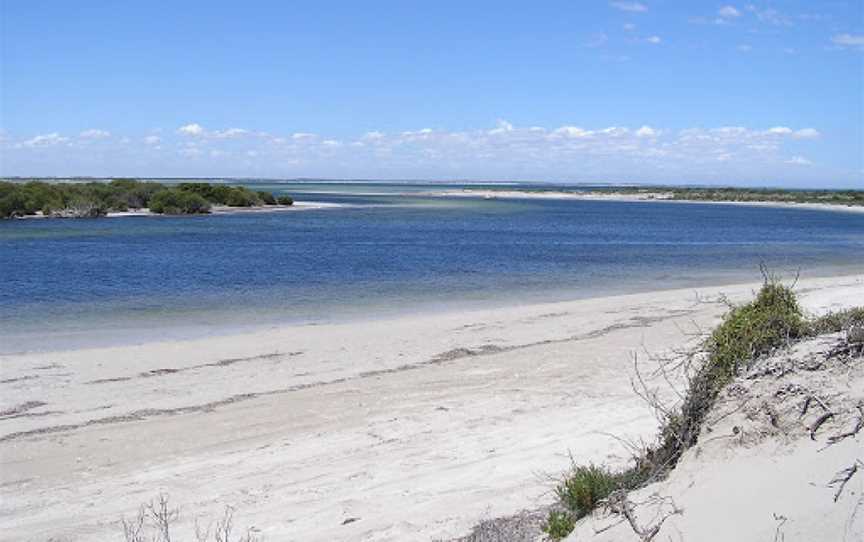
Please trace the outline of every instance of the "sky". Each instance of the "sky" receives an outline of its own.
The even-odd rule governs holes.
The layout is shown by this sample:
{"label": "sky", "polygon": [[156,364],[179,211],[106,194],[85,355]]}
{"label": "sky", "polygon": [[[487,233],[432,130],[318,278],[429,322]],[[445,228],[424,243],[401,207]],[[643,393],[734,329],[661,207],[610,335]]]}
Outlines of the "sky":
{"label": "sky", "polygon": [[840,1],[716,2],[660,0],[478,1],[206,1],[159,2],[0,0],[0,176],[127,176],[494,180],[711,184],[824,188],[864,188],[864,1]]}

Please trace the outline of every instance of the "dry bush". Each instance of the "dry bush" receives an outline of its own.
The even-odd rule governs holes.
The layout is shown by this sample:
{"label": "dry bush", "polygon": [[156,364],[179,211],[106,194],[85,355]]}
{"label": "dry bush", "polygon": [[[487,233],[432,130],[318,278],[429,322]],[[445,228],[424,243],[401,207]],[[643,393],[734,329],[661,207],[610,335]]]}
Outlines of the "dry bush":
{"label": "dry bush", "polygon": [[[168,496],[160,493],[157,498],[140,506],[136,515],[132,518],[121,518],[121,526],[125,542],[171,542],[175,540],[187,540],[191,537],[173,538],[174,529],[180,517],[180,510],[170,506]],[[242,534],[235,535],[233,521],[234,509],[226,505],[223,514],[213,525],[212,521],[203,528],[196,517],[194,524],[194,539],[198,542],[254,542],[256,538],[250,529]]]}

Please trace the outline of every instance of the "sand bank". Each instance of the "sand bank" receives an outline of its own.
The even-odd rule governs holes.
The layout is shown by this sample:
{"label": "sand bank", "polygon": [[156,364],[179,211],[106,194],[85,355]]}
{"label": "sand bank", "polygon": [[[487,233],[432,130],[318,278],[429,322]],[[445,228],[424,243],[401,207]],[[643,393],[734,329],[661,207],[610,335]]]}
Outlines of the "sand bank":
{"label": "sand bank", "polygon": [[549,199],[593,201],[652,202],[703,204],[734,205],[762,207],[772,207],[864,213],[864,206],[852,206],[822,203],[812,203],[737,201],[709,201],[672,199],[674,194],[667,192],[646,192],[637,194],[589,192],[584,193],[556,191],[492,190],[470,189],[457,190],[435,191],[425,192],[424,195],[439,197],[466,197],[490,199],[502,198]]}
{"label": "sand bank", "polygon": [[[696,328],[709,329],[725,311],[720,294],[739,301],[749,297],[758,284],[667,291],[500,309],[402,317],[393,320],[276,328],[255,333],[205,339],[0,357],[0,537],[4,540],[44,540],[54,537],[81,540],[118,540],[118,520],[162,490],[181,508],[180,532],[196,517],[215,517],[226,503],[236,507],[236,524],[253,527],[263,540],[427,540],[462,535],[479,520],[551,502],[549,476],[557,476],[569,465],[568,452],[584,461],[621,461],[629,454],[612,435],[649,439],[657,428],[653,416],[631,390],[629,377],[634,353],[659,353],[688,345]],[[863,302],[864,275],[800,281],[797,287],[808,310],[819,312]]]}

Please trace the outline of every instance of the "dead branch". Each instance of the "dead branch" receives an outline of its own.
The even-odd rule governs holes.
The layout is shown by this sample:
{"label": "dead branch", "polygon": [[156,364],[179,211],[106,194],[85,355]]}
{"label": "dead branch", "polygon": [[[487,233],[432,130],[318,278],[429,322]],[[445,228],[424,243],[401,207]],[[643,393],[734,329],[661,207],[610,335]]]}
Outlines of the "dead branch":
{"label": "dead branch", "polygon": [[156,500],[150,502],[147,506],[147,513],[155,525],[159,534],[161,542],[171,542],[170,527],[173,521],[179,517],[179,509],[170,509],[168,505],[168,497],[164,494],[160,494]]}
{"label": "dead branch", "polygon": [[825,422],[834,417],[834,412],[826,412],[816,420],[810,430],[810,436],[811,440],[815,441],[816,440],[815,436],[816,432]]}
{"label": "dead branch", "polygon": [[609,509],[614,513],[620,514],[626,519],[634,533],[640,538],[641,542],[651,542],[659,532],[664,522],[673,515],[683,513],[672,501],[672,511],[662,514],[659,520],[653,525],[642,527],[639,526],[633,513],[633,503],[627,498],[627,494],[623,490],[619,490],[610,495],[608,503]]}
{"label": "dead branch", "polygon": [[639,369],[638,356],[633,352],[633,364],[636,381],[631,376],[631,386],[634,392],[644,401],[648,404],[657,420],[661,424],[672,415],[659,398],[656,391],[649,388],[645,382]]}
{"label": "dead branch", "polygon": [[774,542],[783,542],[785,539],[785,535],[781,531],[782,527],[788,519],[788,518],[782,515],[777,515],[775,512],[773,515],[775,520],[779,522],[776,529],[775,533]]}
{"label": "dead branch", "polygon": [[829,437],[828,442],[829,446],[841,441],[846,438],[856,436],[864,427],[864,403],[859,403],[856,407],[859,412],[858,418],[853,428],[849,431],[833,436]]}
{"label": "dead branch", "polygon": [[823,412],[828,412],[830,410],[824,401],[817,395],[810,393],[805,399],[803,406],[799,415],[799,419],[803,417],[807,412],[812,402],[812,401],[816,401],[821,408],[822,408]]}
{"label": "dead branch", "polygon": [[858,471],[859,465],[864,465],[860,460],[856,460],[855,463],[851,466],[838,472],[832,480],[827,484],[829,487],[838,486],[834,496],[834,502],[837,502],[841,495],[846,485],[849,481],[856,473]]}
{"label": "dead branch", "polygon": [[233,519],[234,509],[226,505],[223,516],[216,524],[215,534],[214,534],[216,542],[230,542],[230,537],[233,526]]}
{"label": "dead branch", "polygon": [[124,517],[121,521],[125,542],[145,542],[146,538],[144,531],[144,527],[146,516],[145,506],[141,506],[135,518],[128,520]]}

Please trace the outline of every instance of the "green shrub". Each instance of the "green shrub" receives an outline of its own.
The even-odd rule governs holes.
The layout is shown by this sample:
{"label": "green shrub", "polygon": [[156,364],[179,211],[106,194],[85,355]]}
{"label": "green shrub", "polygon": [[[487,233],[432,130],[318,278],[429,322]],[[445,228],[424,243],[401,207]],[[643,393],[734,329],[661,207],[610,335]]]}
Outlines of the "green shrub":
{"label": "green shrub", "polygon": [[568,536],[573,530],[575,526],[575,522],[572,516],[566,512],[556,511],[549,511],[548,517],[545,523],[541,528],[553,540],[560,540]]}
{"label": "green shrub", "polygon": [[0,198],[0,217],[5,218],[10,218],[18,216],[22,216],[35,213],[35,208],[31,211],[28,207],[26,197],[22,190],[11,190]]}
{"label": "green shrub", "polygon": [[225,202],[226,205],[234,207],[248,207],[260,205],[261,201],[256,193],[243,187],[231,187]]}
{"label": "green shrub", "polygon": [[210,204],[201,195],[191,192],[184,191],[179,189],[166,189],[153,195],[150,201],[150,211],[162,214],[188,214],[207,213],[210,209]]}
{"label": "green shrub", "polygon": [[223,205],[227,204],[228,199],[232,189],[230,186],[218,184],[214,185],[198,182],[200,183],[181,183],[177,188],[181,190],[194,193],[199,195],[208,201],[215,204]]}
{"label": "green shrub", "polygon": [[710,337],[707,344],[712,371],[720,380],[719,385],[725,384],[737,371],[740,364],[769,353],[790,340],[804,335],[806,328],[802,314],[794,293],[787,287],[774,280],[768,279],[753,302],[734,308]]}
{"label": "green shrub", "polygon": [[230,186],[218,184],[214,185],[207,183],[181,183],[177,188],[182,191],[196,194],[213,204],[233,206],[234,207],[247,207],[261,205],[262,203],[261,193],[257,193],[247,188],[239,186]]}
{"label": "green shrub", "polygon": [[600,501],[606,498],[615,490],[620,488],[618,476],[605,468],[600,466],[591,465],[585,466],[574,466],[572,470],[556,488],[556,494],[560,502],[575,515],[577,519],[586,515],[592,511]]}
{"label": "green shrub", "polygon": [[817,318],[808,324],[807,334],[812,335],[817,335],[827,333],[834,333],[846,330],[854,325],[864,325],[864,307],[858,307],[837,312],[833,312]]}
{"label": "green shrub", "polygon": [[292,197],[287,195],[281,195],[276,198],[277,203],[280,205],[285,205],[290,206],[294,204],[294,201]]}
{"label": "green shrub", "polygon": [[277,200],[272,193],[264,191],[258,191],[257,194],[259,199],[266,205],[273,205],[277,204]]}

